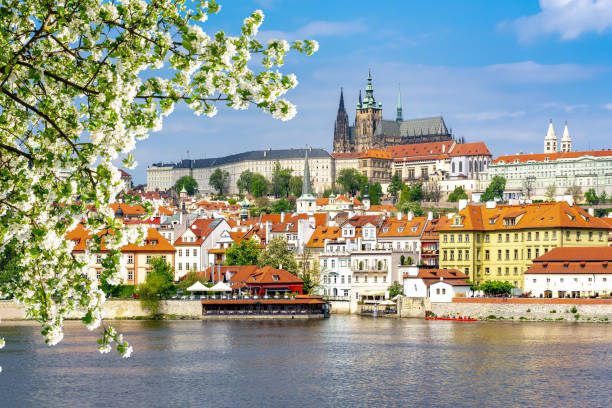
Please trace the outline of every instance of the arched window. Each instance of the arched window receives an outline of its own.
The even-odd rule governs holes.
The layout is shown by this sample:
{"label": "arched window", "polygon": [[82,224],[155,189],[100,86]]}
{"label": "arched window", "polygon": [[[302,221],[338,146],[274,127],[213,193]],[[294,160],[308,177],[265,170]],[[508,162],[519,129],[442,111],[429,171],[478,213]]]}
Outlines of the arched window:
{"label": "arched window", "polygon": [[337,296],[338,295],[338,291],[337,288],[334,288],[333,291],[333,296]]}
{"label": "arched window", "polygon": [[459,173],[462,173],[462,162],[459,162]]}
{"label": "arched window", "polygon": [[452,166],[452,173],[455,173],[455,164],[453,161]]}
{"label": "arched window", "polygon": [[473,163],[470,159],[469,164],[469,172],[472,173],[473,171]]}

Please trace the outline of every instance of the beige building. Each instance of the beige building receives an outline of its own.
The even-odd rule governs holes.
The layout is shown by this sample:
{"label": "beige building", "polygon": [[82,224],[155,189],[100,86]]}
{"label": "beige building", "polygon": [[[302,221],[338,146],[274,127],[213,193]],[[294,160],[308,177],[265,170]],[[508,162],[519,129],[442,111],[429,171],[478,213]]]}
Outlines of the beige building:
{"label": "beige building", "polygon": [[343,170],[349,168],[355,169],[368,177],[368,182],[386,184],[390,182],[392,171],[392,157],[390,151],[375,149],[371,149],[367,151],[338,153],[332,153],[335,163],[335,178],[337,179]]}
{"label": "beige building", "polygon": [[[247,170],[262,174],[267,180],[272,180],[274,169],[277,161],[282,168],[290,168],[293,176],[303,176],[306,149],[289,149],[277,150],[267,149],[269,150],[253,151],[217,158],[190,160],[183,160],[177,163],[171,164],[160,163],[154,164],[147,169],[147,190],[153,190],[157,189],[164,190],[172,187],[179,178],[185,175],[191,175],[197,180],[199,193],[204,194],[215,193],[214,189],[209,184],[209,178],[215,170],[220,169],[228,172],[230,176],[226,191],[231,194],[238,193],[236,183],[242,172]],[[326,189],[331,188],[335,180],[335,171],[333,158],[326,150],[309,148],[308,150],[311,180],[314,192],[321,193]]]}

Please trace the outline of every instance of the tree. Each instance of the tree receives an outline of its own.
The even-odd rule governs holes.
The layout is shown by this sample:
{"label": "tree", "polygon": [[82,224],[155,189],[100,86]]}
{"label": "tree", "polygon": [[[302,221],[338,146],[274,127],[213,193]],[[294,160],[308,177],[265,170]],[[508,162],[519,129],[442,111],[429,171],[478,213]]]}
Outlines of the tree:
{"label": "tree", "polygon": [[302,195],[303,179],[301,176],[292,176],[290,180],[289,187],[290,194],[298,197]]}
{"label": "tree", "polygon": [[462,186],[457,186],[449,195],[447,201],[450,202],[457,202],[462,199],[467,199],[468,195],[467,194]]}
{"label": "tree", "polygon": [[225,265],[233,266],[234,265],[256,265],[260,250],[259,245],[253,238],[241,241],[232,245],[226,252],[226,258]]}
{"label": "tree", "polygon": [[523,178],[522,186],[522,190],[523,194],[527,199],[531,199],[531,196],[533,191],[535,187],[535,177],[533,176],[529,176],[524,179]]}
{"label": "tree", "polygon": [[487,295],[496,296],[510,294],[514,286],[508,282],[494,281],[485,281],[479,285],[479,289],[483,291],[483,293]]}
{"label": "tree", "polygon": [[266,180],[264,176],[258,173],[253,173],[250,183],[250,192],[253,196],[257,198],[266,195],[268,188],[269,184],[267,180]]}
{"label": "tree", "polygon": [[[109,251],[100,277],[111,284],[118,284],[126,273],[120,262],[120,248],[127,243],[142,243],[146,230],[140,226],[123,226],[115,220],[109,206],[121,189],[120,174],[114,163],[121,156],[123,167],[132,168],[137,164],[130,153],[137,141],[162,128],[164,116],[170,115],[177,103],[185,103],[198,115],[215,116],[218,103],[237,110],[255,106],[281,120],[291,119],[296,113],[295,106],[281,97],[297,85],[295,75],[278,72],[290,48],[309,55],[317,51],[319,45],[313,41],[296,41],[291,45],[283,40],[272,40],[262,45],[255,37],[263,19],[263,13],[257,10],[245,19],[242,27],[208,35],[201,29],[208,16],[221,9],[215,2],[151,1],[102,2],[95,0],[64,2],[24,0],[3,7],[0,22],[0,42],[4,45],[1,57],[0,129],[0,251],[4,252],[6,243],[18,237],[18,253],[28,253],[21,260],[20,283],[11,287],[12,293],[25,306],[27,315],[42,325],[42,333],[48,345],[56,345],[63,337],[63,319],[71,313],[79,313],[92,331],[101,324],[104,295],[90,277],[93,263],[90,253],[98,254],[103,237]],[[105,326],[98,348],[103,353],[110,351],[112,343],[127,358],[133,349],[111,326]],[[73,242],[63,238],[78,225],[84,225],[93,235],[87,243],[88,251],[84,256],[72,257]],[[145,201],[146,215],[153,215],[153,205]],[[238,33],[235,37],[226,36],[227,31]]]}
{"label": "tree", "polygon": [[339,192],[335,187],[333,188],[324,190],[323,195],[321,195],[325,198],[329,198],[332,194],[337,195]]}
{"label": "tree", "polygon": [[608,201],[608,197],[605,190],[603,190],[599,198],[601,203],[604,204]]}
{"label": "tree", "polygon": [[392,298],[399,295],[402,296],[403,294],[403,285],[398,282],[399,281],[395,281],[388,287],[389,293],[389,297]]}
{"label": "tree", "polygon": [[218,191],[218,195],[223,195],[226,187],[229,181],[230,175],[228,171],[217,168],[211,175],[209,179],[209,184]]}
{"label": "tree", "polygon": [[175,190],[179,193],[184,187],[188,195],[193,196],[198,190],[198,186],[197,182],[193,177],[189,175],[185,175],[178,179],[175,184]]}
{"label": "tree", "polygon": [[309,250],[306,248],[297,256],[299,261],[298,270],[298,276],[303,282],[303,294],[311,294],[315,292],[320,285],[321,275],[320,265],[318,261],[314,260],[311,262],[312,255]]}
{"label": "tree", "polygon": [[547,202],[553,202],[555,201],[557,188],[555,184],[551,184],[546,187],[545,197]]}
{"label": "tree", "polygon": [[400,176],[398,172],[395,172],[392,177],[391,180],[390,184],[388,188],[388,193],[392,196],[396,198],[397,198],[399,193],[401,192],[404,185]]}
{"label": "tree", "polygon": [[196,271],[189,271],[183,278],[178,285],[178,287],[184,290],[185,290],[194,284],[199,281],[200,283],[204,284],[208,283],[207,282],[204,276],[200,273]]}
{"label": "tree", "polygon": [[147,308],[151,311],[152,315],[157,314],[159,302],[157,301],[165,296],[173,285],[173,267],[159,256],[151,258],[150,262],[151,266],[151,270],[146,277],[145,283],[138,285],[136,292]]}
{"label": "tree", "polygon": [[498,175],[494,176],[489,185],[481,196],[481,202],[491,201],[498,197],[499,200],[503,200],[503,194],[505,189],[506,181],[504,177]]}
{"label": "tree", "polygon": [[251,187],[251,181],[254,174],[254,173],[249,170],[244,170],[240,175],[236,183],[238,189],[240,193],[247,192],[252,194]]}
{"label": "tree", "polygon": [[573,185],[569,187],[568,187],[566,191],[565,192],[566,195],[571,195],[573,199],[574,202],[577,203],[582,200],[582,187],[577,185]]}
{"label": "tree", "polygon": [[270,208],[272,212],[272,213],[276,213],[289,212],[293,210],[293,206],[291,204],[288,200],[283,198],[283,199],[278,200],[271,205]]}
{"label": "tree", "polygon": [[287,197],[289,194],[290,184],[292,169],[287,169],[289,168],[282,169],[279,162],[276,161],[273,173],[272,182],[272,192],[276,198],[283,197]]}
{"label": "tree", "polygon": [[427,201],[435,202],[439,202],[442,194],[440,184],[436,181],[438,180],[430,180],[430,181],[426,183],[426,191],[425,196]]}
{"label": "tree", "polygon": [[419,202],[413,201],[405,201],[397,205],[398,210],[402,211],[404,213],[412,212],[415,216],[422,216],[424,215],[424,211]]}
{"label": "tree", "polygon": [[599,198],[596,193],[596,191],[592,188],[588,190],[587,190],[584,195],[585,199],[586,202],[591,205],[595,205],[599,203]]}
{"label": "tree", "polygon": [[409,185],[404,185],[401,192],[400,199],[400,203],[404,201],[420,201],[424,198],[423,186],[423,182],[414,182]]}
{"label": "tree", "polygon": [[377,182],[369,185],[369,189],[370,201],[371,205],[380,205],[381,203],[381,198],[383,194],[381,183]]}
{"label": "tree", "polygon": [[345,192],[354,197],[356,194],[367,181],[367,176],[364,175],[358,172],[358,170],[352,168],[342,169],[337,179],[337,183],[342,186]]}
{"label": "tree", "polygon": [[288,248],[287,241],[281,237],[275,237],[267,243],[266,248],[260,252],[258,259],[258,267],[270,266],[284,269],[294,274],[297,274],[297,263],[292,253]]}

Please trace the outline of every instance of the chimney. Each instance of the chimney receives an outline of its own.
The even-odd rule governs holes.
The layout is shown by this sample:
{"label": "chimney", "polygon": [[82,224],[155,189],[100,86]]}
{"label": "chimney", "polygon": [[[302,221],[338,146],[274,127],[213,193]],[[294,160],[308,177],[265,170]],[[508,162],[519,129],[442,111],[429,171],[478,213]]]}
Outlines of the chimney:
{"label": "chimney", "polygon": [[594,217],[594,208],[588,208],[588,212],[591,217]]}
{"label": "chimney", "polygon": [[458,207],[458,211],[460,211],[466,208],[468,203],[468,200],[466,199],[460,199],[459,202]]}
{"label": "chimney", "polygon": [[493,199],[492,201],[487,201],[486,204],[486,208],[488,209],[492,209],[496,208],[496,203]]}
{"label": "chimney", "polygon": [[285,213],[283,212],[281,212],[280,217],[280,222],[283,223],[285,218]]}
{"label": "chimney", "polygon": [[441,275],[440,277],[440,281],[443,281],[444,279]]}
{"label": "chimney", "polygon": [[442,153],[445,153],[445,144],[442,144]]}
{"label": "chimney", "polygon": [[433,212],[431,211],[429,211],[427,215],[427,220],[431,221],[433,218]]}
{"label": "chimney", "polygon": [[282,264],[283,263],[279,264],[279,268],[277,269],[282,269]]}
{"label": "chimney", "polygon": [[409,211],[407,215],[407,219],[408,221],[412,221],[414,216],[414,213],[411,211]]}
{"label": "chimney", "polygon": [[455,214],[454,212],[451,212],[447,213],[447,219],[451,219]]}
{"label": "chimney", "polygon": [[397,214],[397,220],[400,221],[402,220],[403,213],[400,210]]}

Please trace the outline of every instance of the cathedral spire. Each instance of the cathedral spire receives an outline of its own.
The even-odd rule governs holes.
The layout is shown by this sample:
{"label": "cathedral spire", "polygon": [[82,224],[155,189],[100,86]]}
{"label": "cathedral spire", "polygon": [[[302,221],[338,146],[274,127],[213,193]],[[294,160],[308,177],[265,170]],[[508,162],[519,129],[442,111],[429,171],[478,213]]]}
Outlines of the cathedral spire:
{"label": "cathedral spire", "polygon": [[340,100],[339,104],[338,113],[345,112],[344,102],[343,95],[343,89],[341,86],[341,91]]}
{"label": "cathedral spire", "polygon": [[368,108],[381,109],[382,107],[381,105],[377,105],[376,101],[375,101],[373,88],[372,81],[371,69],[369,67],[368,73],[367,84],[365,93],[366,93],[360,108]]}
{"label": "cathedral spire", "polygon": [[362,100],[361,89],[359,90],[359,94],[357,108],[360,109],[362,108]]}
{"label": "cathedral spire", "polygon": [[310,175],[308,157],[308,149],[306,149],[305,158],[304,169],[303,180],[302,193],[302,197],[310,195],[312,195],[312,189]]}
{"label": "cathedral spire", "polygon": [[565,122],[565,126],[562,137],[561,142],[561,151],[564,152],[571,152],[571,148],[572,142],[569,132],[567,124],[567,122]]}
{"label": "cathedral spire", "polygon": [[400,123],[401,122],[403,121],[402,112],[401,93],[401,91],[399,85],[398,86],[398,96],[397,107],[396,122]]}
{"label": "cathedral spire", "polygon": [[549,125],[546,136],[544,142],[544,153],[556,153],[557,151],[557,138],[555,133],[553,124],[551,119],[549,123]]}

